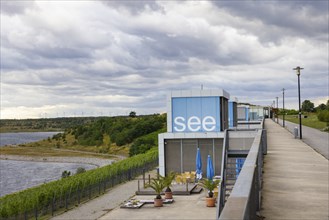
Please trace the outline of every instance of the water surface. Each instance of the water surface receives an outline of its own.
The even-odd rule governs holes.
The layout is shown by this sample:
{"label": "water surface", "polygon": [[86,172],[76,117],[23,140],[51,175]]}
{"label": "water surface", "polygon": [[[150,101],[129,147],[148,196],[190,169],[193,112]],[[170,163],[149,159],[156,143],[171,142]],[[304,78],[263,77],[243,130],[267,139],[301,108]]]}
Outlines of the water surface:
{"label": "water surface", "polygon": [[71,172],[71,175],[76,172],[78,167],[82,167],[88,170],[96,168],[96,166],[87,164],[71,163],[46,162],[24,161],[4,160],[0,160],[0,196],[1,196],[25,189],[42,184],[48,182],[60,179],[63,171],[66,170]]}
{"label": "water surface", "polygon": [[15,133],[0,133],[0,146],[11,145],[16,145],[21,144],[34,142],[42,140],[52,136],[59,133],[60,132],[17,132]]}

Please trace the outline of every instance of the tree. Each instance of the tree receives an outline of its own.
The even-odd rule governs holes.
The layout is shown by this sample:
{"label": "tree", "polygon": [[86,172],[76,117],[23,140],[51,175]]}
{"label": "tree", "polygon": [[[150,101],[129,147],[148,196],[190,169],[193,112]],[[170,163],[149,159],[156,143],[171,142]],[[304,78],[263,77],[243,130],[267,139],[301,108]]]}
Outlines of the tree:
{"label": "tree", "polygon": [[319,112],[317,116],[319,120],[319,121],[326,122],[329,127],[329,111],[327,110],[323,110]]}
{"label": "tree", "polygon": [[136,117],[136,112],[135,111],[131,111],[129,114],[129,117],[134,117],[132,118]]}
{"label": "tree", "polygon": [[328,109],[327,108],[327,106],[323,103],[322,103],[316,107],[316,111],[320,111]]}
{"label": "tree", "polygon": [[309,100],[304,100],[304,102],[302,104],[302,111],[309,112],[313,112],[314,110],[314,103],[313,103]]}

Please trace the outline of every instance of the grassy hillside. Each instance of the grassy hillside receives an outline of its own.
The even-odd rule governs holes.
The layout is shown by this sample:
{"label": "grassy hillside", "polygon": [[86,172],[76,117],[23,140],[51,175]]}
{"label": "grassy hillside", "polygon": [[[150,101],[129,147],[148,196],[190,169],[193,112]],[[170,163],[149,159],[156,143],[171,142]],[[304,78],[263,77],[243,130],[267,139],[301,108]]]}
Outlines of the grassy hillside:
{"label": "grassy hillside", "polygon": [[[305,113],[306,118],[302,118],[302,125],[310,127],[321,130],[324,130],[327,126],[326,122],[319,121],[316,113]],[[299,120],[298,115],[286,115],[285,118],[285,120],[298,124],[299,124]],[[279,117],[282,119],[282,116]]]}
{"label": "grassy hillside", "polygon": [[[81,151],[93,153],[100,153],[102,157],[107,154],[113,154],[127,156],[131,156],[145,152],[151,148],[157,146],[158,138],[158,133],[165,132],[166,124],[166,115],[146,115],[148,116],[130,117],[105,117],[87,121],[84,124],[72,126],[70,128],[66,128],[64,132],[42,141],[20,145],[17,147],[1,147],[1,154],[6,154],[38,156],[67,156],[69,150],[76,151],[77,155],[81,155]],[[69,153],[74,155],[74,152]]]}

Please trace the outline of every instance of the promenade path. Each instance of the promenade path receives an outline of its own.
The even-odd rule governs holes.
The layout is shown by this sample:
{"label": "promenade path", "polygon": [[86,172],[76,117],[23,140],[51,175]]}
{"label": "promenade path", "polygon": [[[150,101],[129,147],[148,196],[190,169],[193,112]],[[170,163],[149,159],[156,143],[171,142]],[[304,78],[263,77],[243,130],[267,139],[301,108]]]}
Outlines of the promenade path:
{"label": "promenade path", "polygon": [[268,151],[264,161],[264,168],[262,198],[263,196],[261,215],[267,219],[280,219],[291,220],[295,219],[320,220],[329,220],[329,164],[327,159],[318,153],[309,146],[299,139],[294,139],[293,135],[276,123],[269,119],[266,119],[265,126],[267,130]]}
{"label": "promenade path", "polygon": [[[325,158],[329,159],[329,133],[327,132],[323,132],[317,129],[312,128],[307,126],[302,126],[302,134],[303,138],[302,139],[306,144],[310,146],[316,151],[323,155]],[[299,128],[299,125],[288,121],[285,121],[285,128],[290,132],[293,134],[294,130],[295,126]],[[282,127],[283,122],[280,118],[279,123]]]}

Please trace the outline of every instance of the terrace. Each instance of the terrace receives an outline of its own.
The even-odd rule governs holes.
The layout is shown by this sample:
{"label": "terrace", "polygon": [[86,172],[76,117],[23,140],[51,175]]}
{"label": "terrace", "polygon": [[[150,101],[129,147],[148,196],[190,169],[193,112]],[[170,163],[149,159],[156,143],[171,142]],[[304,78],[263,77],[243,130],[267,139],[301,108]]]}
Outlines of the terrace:
{"label": "terrace", "polygon": [[[266,133],[263,129],[263,122],[257,121],[252,123],[254,129],[226,130],[224,139],[225,155],[223,155],[222,166],[223,180],[219,188],[219,193],[217,199],[217,207],[213,208],[207,207],[205,203],[206,194],[205,190],[194,193],[192,191],[186,195],[181,195],[184,193],[177,193],[174,196],[174,202],[169,204],[164,204],[162,208],[155,207],[151,202],[143,204],[140,208],[134,209],[125,209],[119,206],[99,219],[194,219],[222,219],[221,215],[225,216],[228,211],[231,212],[231,207],[241,208],[241,210],[234,209],[234,212],[243,219],[248,215],[249,217],[256,216],[256,212],[260,209],[262,181],[262,166],[263,156],[266,152]],[[152,201],[154,197],[150,191],[141,187],[141,183],[138,183],[138,188],[137,195],[133,196],[130,200],[141,201]],[[244,164],[238,175],[229,172],[231,165],[230,161],[235,161],[236,158],[245,158]],[[185,190],[185,184],[179,184],[173,187],[180,188],[181,192]],[[235,173],[236,164],[233,164],[233,169]],[[192,186],[186,184],[187,188]]]}
{"label": "terrace", "polygon": [[[223,219],[256,219],[264,217],[268,219],[325,219],[329,216],[328,167],[328,160],[316,152],[310,147],[298,139],[294,139],[293,135],[279,125],[268,119],[265,126],[266,130],[260,129],[254,131],[256,135],[248,150],[247,145],[235,155],[232,150],[239,150],[236,146],[238,135],[232,131],[228,131],[225,135],[230,136],[224,144],[233,157],[247,152],[247,156],[243,166],[232,187],[222,182],[216,208],[205,207],[205,199],[206,195],[204,191],[198,194],[182,195],[174,195],[174,202],[159,208],[154,207],[153,204],[144,204],[140,209],[126,209],[120,208],[124,201],[131,199],[142,200],[152,200],[155,195],[133,195],[138,189],[138,179],[123,184],[108,193],[65,214],[55,217],[55,219],[79,219],[83,218],[104,219]],[[252,131],[240,130],[243,134],[245,143],[249,143],[248,138]],[[265,158],[262,157],[267,151],[267,141],[269,150]],[[231,173],[230,178],[235,177]],[[88,203],[94,203],[91,207]],[[228,160],[233,158],[227,156]],[[263,124],[258,124],[263,128]],[[153,170],[153,175],[157,174]],[[264,168],[262,165],[265,160]]]}

